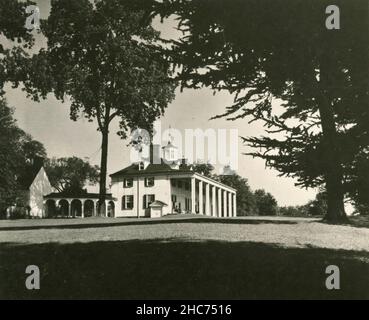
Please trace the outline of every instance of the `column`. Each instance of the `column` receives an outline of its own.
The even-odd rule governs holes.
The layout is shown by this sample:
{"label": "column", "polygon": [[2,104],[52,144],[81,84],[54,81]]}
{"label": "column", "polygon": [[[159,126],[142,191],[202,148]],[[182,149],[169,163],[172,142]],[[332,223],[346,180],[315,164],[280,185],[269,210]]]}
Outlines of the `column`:
{"label": "column", "polygon": [[84,208],[85,200],[81,200],[81,218],[84,218]]}
{"label": "column", "polygon": [[[42,218],[45,218],[47,214],[46,210],[47,212],[46,207],[47,201],[43,200],[42,213]],[[27,211],[27,213],[27,218],[29,215]]]}
{"label": "column", "polygon": [[232,207],[232,193],[230,192],[228,192],[228,217],[232,217],[233,216]]}
{"label": "column", "polygon": [[216,209],[216,188],[215,186],[211,186],[212,192],[211,190],[212,200],[212,210],[211,215],[213,216],[217,216]]}
{"label": "column", "polygon": [[196,181],[194,177],[192,178],[191,179],[191,212],[192,214],[196,213],[196,209],[195,211],[196,205]]}
{"label": "column", "polygon": [[218,190],[218,199],[217,214],[218,217],[222,217],[222,191],[219,187]]}
{"label": "column", "polygon": [[236,197],[236,193],[234,193],[233,196],[233,216],[236,217],[237,215],[237,206]]}
{"label": "column", "polygon": [[206,183],[205,188],[205,213],[208,217],[209,216],[211,215],[210,208],[210,187],[209,183]]}
{"label": "column", "polygon": [[104,202],[104,217],[107,217],[107,203],[105,199]]}
{"label": "column", "polygon": [[[74,208],[74,209],[71,213],[73,218],[75,218],[77,215],[77,210],[76,209],[78,208]],[[75,200],[77,199],[73,199],[71,202],[71,206],[73,202],[73,200]],[[77,201],[74,202],[76,203]],[[75,205],[76,207],[76,204]],[[72,207],[71,208],[72,210]]]}
{"label": "column", "polygon": [[54,213],[57,217],[60,213],[60,209],[59,211],[60,207],[59,208],[60,202],[59,204],[60,200],[56,199],[58,200],[55,200],[55,208],[56,212]]}
{"label": "column", "polygon": [[93,200],[93,209],[92,216],[95,217],[96,216],[96,212],[97,200]]}
{"label": "column", "polygon": [[71,202],[68,198],[67,203],[68,201],[68,219],[71,215]]}
{"label": "column", "polygon": [[227,193],[224,189],[223,192],[223,217],[227,217]]}
{"label": "column", "polygon": [[203,181],[199,180],[199,214],[202,215],[204,214],[203,209]]}

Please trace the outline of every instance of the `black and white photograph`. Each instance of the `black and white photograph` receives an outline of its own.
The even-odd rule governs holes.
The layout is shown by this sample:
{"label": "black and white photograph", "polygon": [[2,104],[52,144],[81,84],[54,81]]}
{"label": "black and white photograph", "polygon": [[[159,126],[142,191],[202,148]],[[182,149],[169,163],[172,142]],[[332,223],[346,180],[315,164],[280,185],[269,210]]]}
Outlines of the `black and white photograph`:
{"label": "black and white photograph", "polygon": [[[369,0],[0,0],[0,300],[104,300],[139,301],[133,311],[137,316],[190,317],[197,315],[232,317],[232,300],[369,300]],[[174,307],[169,301],[184,301]]]}

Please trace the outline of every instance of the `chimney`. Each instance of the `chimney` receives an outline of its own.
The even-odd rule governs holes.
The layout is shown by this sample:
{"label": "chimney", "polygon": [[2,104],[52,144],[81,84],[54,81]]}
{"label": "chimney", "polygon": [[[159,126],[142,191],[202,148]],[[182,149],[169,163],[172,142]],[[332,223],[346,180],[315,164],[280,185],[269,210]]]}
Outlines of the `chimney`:
{"label": "chimney", "polygon": [[151,143],[150,146],[150,163],[153,164],[160,164],[161,162],[161,147],[160,145]]}

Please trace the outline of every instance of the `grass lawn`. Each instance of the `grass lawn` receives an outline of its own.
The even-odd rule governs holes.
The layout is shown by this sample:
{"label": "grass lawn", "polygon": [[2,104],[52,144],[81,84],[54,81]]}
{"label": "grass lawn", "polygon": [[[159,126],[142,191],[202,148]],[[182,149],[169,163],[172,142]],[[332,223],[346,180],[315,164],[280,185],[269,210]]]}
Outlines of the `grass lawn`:
{"label": "grass lawn", "polygon": [[[342,226],[325,224],[316,219],[252,217],[226,219],[194,216],[177,216],[172,218],[150,219],[109,219],[97,218],[77,219],[0,221],[0,298],[54,298],[181,299],[253,299],[276,298],[284,299],[345,298],[369,298],[369,231],[363,219],[351,225]],[[41,274],[41,289],[30,291],[25,289],[26,267],[31,264],[39,266]],[[325,289],[326,267],[333,264],[340,268],[340,290],[329,290]]]}

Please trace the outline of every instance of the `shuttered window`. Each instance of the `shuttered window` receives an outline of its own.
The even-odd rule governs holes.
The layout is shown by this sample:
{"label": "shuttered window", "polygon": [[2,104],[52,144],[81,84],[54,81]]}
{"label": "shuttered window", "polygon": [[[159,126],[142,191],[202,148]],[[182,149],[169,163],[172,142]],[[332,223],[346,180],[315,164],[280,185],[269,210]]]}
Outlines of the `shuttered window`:
{"label": "shuttered window", "polygon": [[121,205],[122,210],[126,210],[133,209],[134,205],[134,196],[132,195],[127,195],[122,197],[122,201]]}
{"label": "shuttered window", "polygon": [[123,187],[125,188],[129,188],[133,186],[133,178],[125,178],[123,182]]}
{"label": "shuttered window", "polygon": [[145,178],[145,187],[150,187],[154,186],[154,177],[148,177],[150,178]]}
{"label": "shuttered window", "polygon": [[155,201],[155,195],[153,194],[148,194],[143,196],[143,209],[147,209],[151,203]]}

